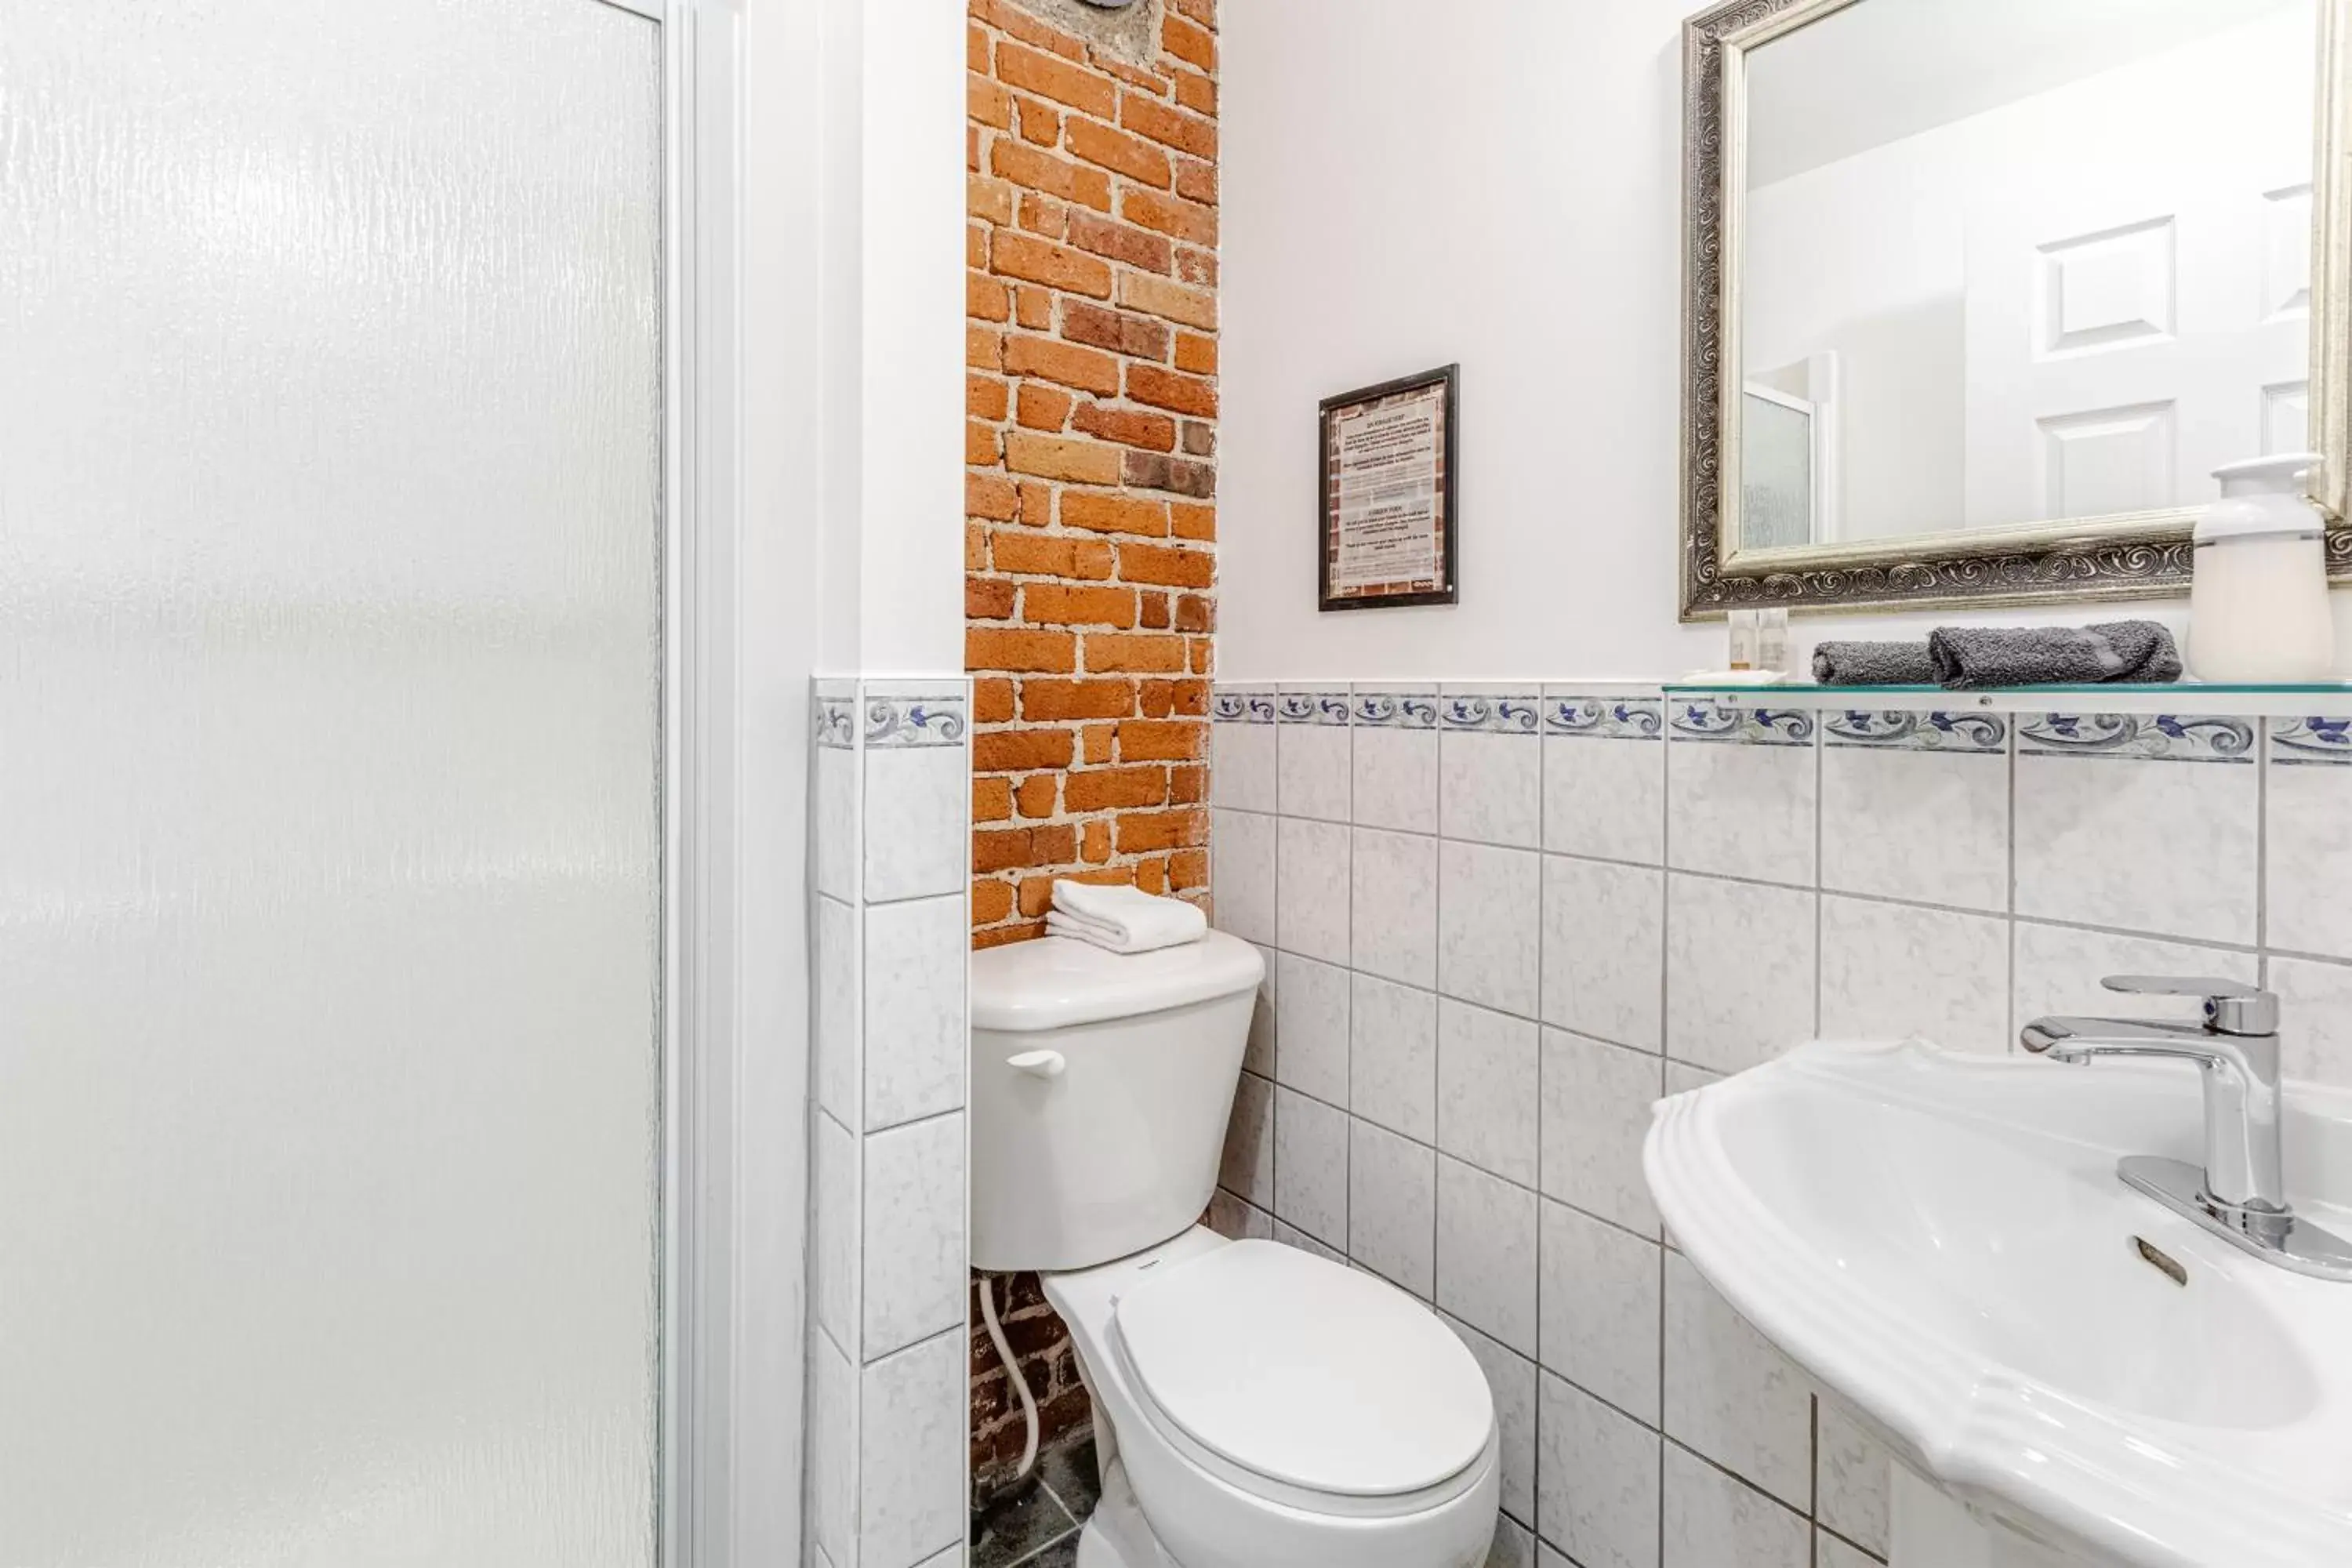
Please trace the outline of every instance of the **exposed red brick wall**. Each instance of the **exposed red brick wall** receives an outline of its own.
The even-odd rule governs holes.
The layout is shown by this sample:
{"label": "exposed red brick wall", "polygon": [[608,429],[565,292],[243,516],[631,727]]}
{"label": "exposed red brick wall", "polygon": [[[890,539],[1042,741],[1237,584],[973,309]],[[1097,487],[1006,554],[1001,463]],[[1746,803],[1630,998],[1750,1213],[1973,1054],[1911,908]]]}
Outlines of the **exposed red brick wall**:
{"label": "exposed red brick wall", "polygon": [[[1216,0],[1137,0],[1160,11],[1157,54],[1135,64],[1009,0],[970,0],[968,164],[967,668],[974,675],[972,942],[982,947],[1041,934],[1055,876],[1136,883],[1148,890],[1205,900],[1208,886],[1207,755],[1214,577],[1218,239]],[[1005,1283],[1007,1337],[1039,1404],[1046,1442],[1090,1419],[1065,1329],[1027,1276]],[[974,1293],[971,1343],[973,1496],[982,1502],[1010,1479],[1024,1436],[1019,1405],[981,1324]]]}
{"label": "exposed red brick wall", "polygon": [[974,942],[979,947],[1039,934],[1055,875],[1137,883],[1150,891],[1204,897],[1208,881],[1206,765],[1213,607],[1218,210],[1214,0],[1161,0],[1160,51],[1148,68],[1135,66],[1005,0],[971,0],[969,95],[967,667],[974,675]]}

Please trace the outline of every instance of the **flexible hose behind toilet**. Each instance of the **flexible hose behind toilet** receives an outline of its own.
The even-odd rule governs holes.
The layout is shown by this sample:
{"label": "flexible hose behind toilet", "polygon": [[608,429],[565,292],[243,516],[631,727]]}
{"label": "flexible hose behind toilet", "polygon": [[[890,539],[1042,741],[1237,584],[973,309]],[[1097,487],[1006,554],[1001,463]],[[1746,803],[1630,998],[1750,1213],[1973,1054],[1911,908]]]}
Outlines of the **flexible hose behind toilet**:
{"label": "flexible hose behind toilet", "polygon": [[1018,1366],[1000,1323],[993,1296],[993,1278],[983,1274],[980,1282],[981,1308],[988,1335],[1019,1398],[1024,1420],[1024,1447],[1013,1480],[1026,1476],[1034,1465],[1039,1441],[1040,1423],[1035,1401]]}

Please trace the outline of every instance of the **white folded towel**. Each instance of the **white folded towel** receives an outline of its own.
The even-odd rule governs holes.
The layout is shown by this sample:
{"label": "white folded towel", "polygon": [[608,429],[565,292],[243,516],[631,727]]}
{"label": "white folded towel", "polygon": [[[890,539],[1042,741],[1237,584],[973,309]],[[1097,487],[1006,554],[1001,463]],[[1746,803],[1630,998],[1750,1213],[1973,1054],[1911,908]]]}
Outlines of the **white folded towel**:
{"label": "white folded towel", "polygon": [[1046,918],[1048,932],[1084,941],[1118,953],[1137,953],[1201,940],[1208,931],[1206,918],[1199,909],[1178,900],[1150,895],[1131,887],[1098,885],[1057,879],[1053,885],[1054,907]]}

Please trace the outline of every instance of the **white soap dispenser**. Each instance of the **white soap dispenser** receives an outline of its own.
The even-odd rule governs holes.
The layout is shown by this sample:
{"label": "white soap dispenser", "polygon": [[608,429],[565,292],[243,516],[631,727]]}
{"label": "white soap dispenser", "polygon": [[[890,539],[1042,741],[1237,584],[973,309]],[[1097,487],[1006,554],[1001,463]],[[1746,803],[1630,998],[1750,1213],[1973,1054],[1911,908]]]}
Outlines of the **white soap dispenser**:
{"label": "white soap dispenser", "polygon": [[2334,672],[2334,638],[2324,548],[2325,516],[2305,493],[2305,476],[2323,460],[2317,454],[2297,452],[2238,462],[2215,469],[2222,498],[2205,508],[2195,529],[2189,661],[2195,678],[2207,682],[2255,683],[2323,680]]}

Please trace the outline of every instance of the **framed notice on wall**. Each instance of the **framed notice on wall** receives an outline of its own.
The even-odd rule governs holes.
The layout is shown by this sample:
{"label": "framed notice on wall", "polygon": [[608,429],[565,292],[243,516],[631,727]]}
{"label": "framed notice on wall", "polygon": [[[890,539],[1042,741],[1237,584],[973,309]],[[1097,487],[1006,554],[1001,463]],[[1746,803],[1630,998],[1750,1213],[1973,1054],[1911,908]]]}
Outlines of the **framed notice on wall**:
{"label": "framed notice on wall", "polygon": [[1454,604],[1457,598],[1458,520],[1455,499],[1458,364],[1328,398],[1320,404],[1320,516],[1318,532],[1319,608],[1324,611]]}

